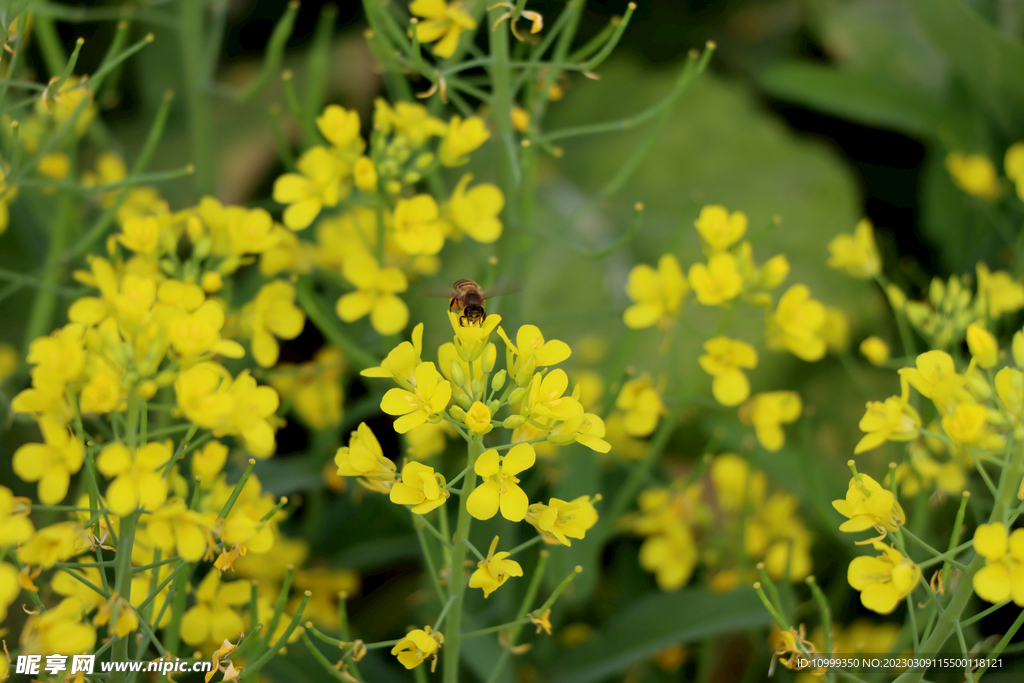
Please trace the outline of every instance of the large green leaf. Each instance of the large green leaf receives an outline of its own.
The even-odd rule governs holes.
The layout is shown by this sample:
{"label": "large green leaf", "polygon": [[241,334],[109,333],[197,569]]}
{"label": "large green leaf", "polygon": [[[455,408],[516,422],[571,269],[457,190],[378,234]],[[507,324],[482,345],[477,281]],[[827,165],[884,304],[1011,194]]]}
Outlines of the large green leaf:
{"label": "large green leaf", "polygon": [[1017,137],[1024,129],[1024,90],[1021,79],[1024,72],[1024,46],[993,27],[960,0],[908,0],[909,5],[923,28],[935,44],[947,57],[954,68],[985,105],[987,109],[1006,134]]}
{"label": "large green leaf", "polygon": [[740,589],[729,593],[717,594],[701,589],[685,589],[675,593],[652,593],[638,600],[612,620],[594,640],[555,663],[550,671],[541,678],[547,683],[586,683],[606,678],[670,645],[700,640],[726,633],[767,624],[771,619],[751,589]]}
{"label": "large green leaf", "polygon": [[777,97],[813,108],[834,115],[855,120],[876,127],[894,129],[921,136],[933,136],[940,116],[939,106],[909,90],[897,88],[892,82],[871,74],[841,71],[825,65],[811,63],[783,62],[767,68],[759,77],[760,85]]}

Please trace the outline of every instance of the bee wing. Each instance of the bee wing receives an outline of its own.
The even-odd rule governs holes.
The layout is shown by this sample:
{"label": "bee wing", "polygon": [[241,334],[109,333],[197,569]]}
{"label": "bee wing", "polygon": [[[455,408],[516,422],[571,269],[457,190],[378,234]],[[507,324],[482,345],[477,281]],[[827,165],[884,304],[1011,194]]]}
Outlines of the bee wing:
{"label": "bee wing", "polygon": [[511,282],[500,282],[487,289],[483,295],[488,299],[509,294],[518,293],[522,291],[522,287],[519,283]]}
{"label": "bee wing", "polygon": [[421,297],[444,298],[449,298],[453,296],[454,292],[451,286],[446,286],[439,284],[422,283],[417,290],[416,295]]}

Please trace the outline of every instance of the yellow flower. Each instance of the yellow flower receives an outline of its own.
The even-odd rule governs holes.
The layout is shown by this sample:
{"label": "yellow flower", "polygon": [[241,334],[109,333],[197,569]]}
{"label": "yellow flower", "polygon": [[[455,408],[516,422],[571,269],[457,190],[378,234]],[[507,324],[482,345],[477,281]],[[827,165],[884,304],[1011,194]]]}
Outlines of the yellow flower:
{"label": "yellow flower", "polygon": [[45,443],[32,443],[23,445],[16,450],[13,456],[12,466],[15,473],[22,479],[29,482],[38,482],[38,494],[40,502],[47,505],[59,504],[67,494],[71,474],[78,472],[84,463],[85,448],[70,432],[68,428],[50,417],[42,416],[38,423]]}
{"label": "yellow flower", "polygon": [[[436,664],[437,652],[444,639],[443,634],[439,631],[433,631],[431,626],[425,626],[424,629],[415,629],[410,632],[392,648],[391,654],[396,656],[401,664],[408,669],[413,669],[427,660],[431,660],[431,669],[434,670]],[[419,3],[426,0],[414,0]]]}
{"label": "yellow flower", "polygon": [[468,184],[472,178],[472,174],[464,174],[458,183],[447,205],[447,211],[456,235],[466,234],[479,243],[493,243],[502,235],[503,225],[498,217],[504,206],[505,200],[501,191],[496,185],[488,183],[479,184],[467,191]]}
{"label": "yellow flower", "polygon": [[501,321],[501,316],[496,314],[488,315],[478,326],[465,321],[462,313],[449,310],[448,315],[455,337],[454,341],[458,357],[468,363],[478,360],[489,347],[489,354],[494,354],[495,350],[489,339],[490,334],[495,330]]}
{"label": "yellow flower", "polygon": [[868,475],[860,473],[859,478],[855,476],[850,481],[845,499],[832,501],[833,506],[839,513],[849,519],[838,528],[845,532],[858,532],[873,527],[883,533],[887,531],[897,532],[905,522],[905,513],[893,494]]}
{"label": "yellow flower", "polygon": [[440,220],[438,205],[431,195],[421,194],[408,199],[401,199],[397,202],[394,212],[394,240],[401,250],[410,255],[433,255],[441,251],[444,244],[444,235],[443,224]]}
{"label": "yellow flower", "polygon": [[724,251],[740,240],[746,231],[748,223],[747,217],[742,211],[737,211],[730,214],[722,205],[709,205],[702,208],[698,218],[694,224],[703,242],[711,253]]}
{"label": "yellow flower", "polygon": [[862,355],[873,365],[882,367],[890,357],[890,350],[888,345],[880,338],[876,336],[872,336],[863,340],[859,348]]}
{"label": "yellow flower", "polygon": [[742,290],[743,284],[743,279],[738,269],[737,258],[727,251],[711,254],[707,264],[701,263],[694,264],[689,268],[688,281],[700,303],[707,306],[719,305],[730,301],[738,296]]}
{"label": "yellow flower", "polygon": [[360,117],[358,112],[353,110],[347,110],[340,106],[331,104],[325,107],[321,114],[316,120],[317,127],[323,136],[336,148],[340,150],[346,150],[356,147],[362,148],[362,142],[359,136],[360,128]]}
{"label": "yellow flower", "polygon": [[344,322],[352,322],[369,314],[372,326],[379,334],[388,335],[400,332],[408,322],[409,312],[405,302],[395,294],[406,291],[408,284],[405,274],[397,268],[380,268],[376,260],[370,255],[361,255],[346,260],[342,270],[344,277],[356,287],[356,291],[344,295],[337,300],[336,309],[338,315]]}
{"label": "yellow flower", "polygon": [[172,441],[147,443],[133,454],[124,443],[114,443],[104,448],[96,458],[96,467],[105,477],[114,479],[108,487],[105,496],[109,510],[121,516],[126,516],[140,507],[153,511],[162,505],[167,497],[167,479],[162,476],[162,467],[169,462],[173,454]]}
{"label": "yellow flower", "polygon": [[528,394],[521,407],[521,414],[533,421],[543,419],[548,427],[553,427],[552,421],[567,421],[584,413],[582,404],[573,396],[562,396],[568,386],[568,376],[562,369],[555,369],[542,377],[540,373],[534,374]]}
{"label": "yellow flower", "polygon": [[482,118],[475,116],[468,118],[464,121],[457,115],[453,115],[449,122],[438,148],[438,159],[442,165],[450,167],[461,165],[469,161],[468,155],[482,145],[491,136]]}
{"label": "yellow flower", "polygon": [[611,450],[611,444],[603,438],[606,434],[605,424],[601,417],[592,413],[583,413],[575,417],[570,418],[556,425],[547,436],[548,442],[557,445],[563,445],[569,443],[576,442],[597,452],[606,453]]}
{"label": "yellow flower", "polygon": [[1016,190],[1019,197],[1024,201],[1024,143],[1018,142],[1011,145],[1007,150],[1004,160],[1004,165],[1006,176],[1016,184]]}
{"label": "yellow flower", "polygon": [[821,333],[826,343],[828,351],[839,354],[847,351],[849,346],[850,328],[849,318],[842,309],[831,306],[825,306],[825,321],[821,329]]}
{"label": "yellow flower", "polygon": [[1009,534],[1004,524],[1000,522],[978,525],[973,539],[975,551],[986,559],[986,565],[973,576],[973,586],[975,591],[982,599],[991,603],[1000,603],[1011,597],[1017,606],[1024,606],[1024,530],[1018,529]]}
{"label": "yellow flower", "polygon": [[1002,403],[1007,417],[1011,422],[1015,422],[1020,418],[1022,405],[1024,407],[1024,373],[1014,368],[1004,367],[995,375],[994,384],[997,395]]}
{"label": "yellow flower", "polygon": [[212,429],[223,424],[234,408],[234,402],[228,392],[231,382],[230,374],[219,364],[211,362],[201,362],[179,373],[174,385],[177,399],[177,405],[187,420],[203,428]]}
{"label": "yellow flower", "polygon": [[342,418],[344,398],[342,378],[345,368],[345,361],[341,350],[331,346],[323,346],[315,353],[311,362],[296,365],[285,365],[279,367],[280,372],[271,376],[269,381],[281,396],[291,401],[294,410],[305,424],[315,429],[323,429],[339,423]]}
{"label": "yellow flower", "polygon": [[998,343],[993,335],[987,330],[976,323],[972,323],[967,327],[966,334],[967,343],[970,353],[980,367],[984,369],[991,369],[997,364],[999,351]]}
{"label": "yellow flower", "polygon": [[921,426],[921,419],[916,410],[908,404],[909,388],[905,380],[901,382],[902,391],[901,395],[887,398],[884,402],[872,401],[867,403],[866,411],[859,424],[859,428],[866,433],[855,447],[855,455],[873,449],[887,441],[911,441],[915,439]]}
{"label": "yellow flower", "polygon": [[20,353],[11,344],[0,344],[0,386],[19,369],[20,362]]}
{"label": "yellow flower", "polygon": [[[19,581],[19,572],[14,566],[0,561],[0,622],[6,621],[9,606],[17,599],[22,590]],[[3,660],[3,655],[0,655],[0,680],[4,680],[8,671],[5,667],[10,663]],[[57,579],[66,575],[62,572],[57,574],[51,584],[54,591],[59,593]],[[68,576],[67,581],[83,585]]]}
{"label": "yellow flower", "polygon": [[353,176],[356,187],[362,191],[368,193],[373,193],[377,191],[378,183],[378,174],[375,166],[372,160],[366,156],[362,156],[356,162],[353,168]]}
{"label": "yellow flower", "polygon": [[785,440],[785,434],[781,425],[798,419],[802,411],[802,404],[799,394],[790,390],[758,393],[739,409],[739,416],[742,423],[754,426],[757,439],[766,450],[774,452],[781,448]]}
{"label": "yellow flower", "polygon": [[666,254],[660,257],[657,271],[647,264],[639,264],[630,271],[626,286],[626,293],[634,303],[624,311],[623,318],[625,325],[632,329],[640,329],[657,325],[664,330],[678,317],[686,296],[690,290],[690,286],[675,256],[671,254]]}
{"label": "yellow flower", "polygon": [[529,501],[526,494],[518,484],[519,480],[516,475],[532,467],[536,460],[535,449],[529,444],[518,444],[510,449],[505,456],[500,456],[496,450],[488,450],[479,456],[474,466],[474,471],[482,478],[482,482],[472,492],[466,502],[466,509],[475,519],[484,520],[492,518],[500,510],[503,517],[509,521],[520,522],[526,517]]}
{"label": "yellow flower", "polygon": [[206,551],[206,540],[208,531],[212,528],[215,520],[213,514],[205,514],[189,509],[182,498],[174,497],[145,517],[146,529],[154,546],[161,549],[164,557],[170,557],[176,553],[187,562],[198,562]]}
{"label": "yellow flower", "polygon": [[[715,457],[710,466],[710,474],[718,507],[725,512],[734,514],[742,512],[748,505],[752,510],[760,507],[763,503],[767,486],[767,480],[764,473],[758,470],[752,470],[746,460],[733,453],[724,453]],[[642,499],[642,503],[651,503]]]}
{"label": "yellow flower", "polygon": [[[108,633],[115,635],[118,639],[123,638],[140,627],[137,614],[128,601],[118,596],[112,596],[110,600],[100,607],[93,620],[95,626],[108,626]],[[116,608],[117,616],[113,616]]]}
{"label": "yellow flower", "polygon": [[810,549],[811,537],[796,513],[799,501],[796,497],[781,493],[775,493],[747,519],[744,534],[744,550],[753,559],[761,559],[769,576],[778,580],[788,577],[792,581],[802,580],[810,573],[811,565]]}
{"label": "yellow flower", "polygon": [[631,436],[646,436],[652,433],[656,427],[659,419],[667,410],[658,390],[648,374],[641,377],[624,383],[616,400],[616,408],[625,411],[623,422],[627,434]]}
{"label": "yellow flower", "polygon": [[770,314],[766,330],[766,345],[772,350],[787,350],[803,360],[811,362],[819,360],[824,356],[827,348],[822,332],[825,321],[825,308],[819,301],[812,299],[808,288],[802,284],[796,284],[789,288],[781,297],[774,313]]}
{"label": "yellow flower", "polygon": [[584,495],[569,502],[552,497],[548,504],[536,503],[530,505],[526,515],[526,521],[536,528],[543,536],[546,543],[572,546],[568,538],[583,539],[587,530],[593,527],[598,521],[598,515],[592,503],[596,498]]}
{"label": "yellow flower", "polygon": [[662,532],[648,536],[641,545],[638,558],[641,567],[654,574],[657,585],[662,591],[673,591],[687,585],[698,562],[698,551],[690,528],[684,524],[675,524],[665,528]]}
{"label": "yellow flower", "polygon": [[279,355],[279,347],[274,337],[287,340],[296,338],[302,331],[305,321],[305,314],[294,304],[295,296],[295,287],[291,283],[281,280],[275,280],[262,286],[254,299],[243,307],[241,314],[241,324],[246,333],[251,336],[253,357],[261,367],[271,367],[276,363]]}
{"label": "yellow flower", "polygon": [[338,449],[334,460],[337,467],[337,473],[341,476],[358,476],[370,479],[389,482],[395,479],[396,466],[393,461],[385,457],[378,441],[370,428],[364,423],[360,423],[356,430],[351,433],[349,445]]}
{"label": "yellow flower", "polygon": [[414,379],[415,383],[412,391],[399,388],[392,388],[386,393],[381,402],[381,408],[387,414],[400,417],[394,424],[395,431],[401,434],[430,420],[437,421],[446,408],[451,397],[452,389],[451,384],[440,376],[432,362],[423,362],[416,367]]}
{"label": "yellow flower", "polygon": [[539,328],[533,325],[524,325],[519,328],[516,337],[516,344],[512,343],[502,328],[498,327],[498,334],[504,341],[506,345],[506,363],[508,373],[514,380],[519,377],[521,372],[531,377],[537,367],[546,367],[560,363],[567,359],[571,354],[571,349],[566,343],[559,340],[545,340]]}
{"label": "yellow flower", "polygon": [[288,205],[283,214],[284,224],[292,230],[301,230],[309,226],[324,207],[333,207],[349,192],[343,181],[346,171],[341,161],[324,147],[316,146],[306,151],[299,159],[296,165],[299,173],[287,173],[277,178],[273,188],[273,198],[276,202]]}
{"label": "yellow flower", "polygon": [[868,609],[881,614],[890,614],[902,600],[913,591],[921,576],[921,569],[911,560],[905,557],[896,549],[876,541],[872,546],[883,554],[875,557],[861,556],[851,561],[848,570],[848,583],[856,590],[861,591],[861,602]]}
{"label": "yellow flower", "polygon": [[224,215],[226,220],[226,232],[230,242],[231,248],[235,255],[248,254],[261,254],[277,245],[282,235],[276,231],[272,217],[265,209],[257,209],[247,210],[241,207],[226,207]]}
{"label": "yellow flower", "polygon": [[479,401],[475,401],[465,413],[465,423],[471,433],[476,434],[485,434],[491,431],[493,427],[491,423],[491,414],[488,406]]}
{"label": "yellow flower", "polygon": [[30,616],[23,626],[20,638],[21,654],[29,654],[50,655],[57,654],[69,656],[93,651],[96,639],[95,629],[89,623],[83,623],[83,603],[78,599],[71,596],[61,601],[58,606],[36,615]]}
{"label": "yellow flower", "polygon": [[15,497],[10,489],[0,486],[0,549],[20,544],[29,538],[34,533],[34,527],[29,516],[30,506],[27,499]]}
{"label": "yellow flower", "polygon": [[940,412],[951,409],[956,395],[966,383],[966,378],[956,372],[954,361],[948,353],[934,350],[920,354],[917,358],[915,368],[903,368],[898,371],[901,377],[906,379],[919,393],[933,401]]}
{"label": "yellow flower", "polygon": [[451,494],[445,488],[446,483],[443,475],[434,471],[432,467],[414,461],[406,463],[402,470],[401,482],[395,483],[390,492],[389,497],[393,503],[401,505],[412,505],[412,512],[418,514],[424,514],[444,504]]}
{"label": "yellow flower", "polygon": [[985,435],[987,419],[987,411],[985,407],[972,403],[959,403],[953,412],[942,417],[941,422],[944,431],[953,439],[958,442],[969,445],[976,444]]}
{"label": "yellow flower", "polygon": [[406,453],[414,459],[422,461],[444,452],[447,446],[447,437],[454,434],[453,428],[446,421],[435,424],[426,423],[405,433]]}
{"label": "yellow flower", "polygon": [[830,268],[845,270],[850,276],[867,279],[871,279],[879,275],[881,271],[881,261],[874,238],[872,225],[869,219],[865,218],[858,222],[853,235],[841,234],[836,236],[828,245],[830,254],[827,264]]}
{"label": "yellow flower", "polygon": [[946,157],[945,164],[955,183],[966,193],[989,200],[995,200],[999,195],[1000,191],[997,172],[993,163],[984,154],[964,154],[960,152],[951,152]]}
{"label": "yellow flower", "polygon": [[236,609],[251,602],[251,585],[249,581],[243,580],[221,583],[220,572],[211,569],[194,592],[195,605],[186,611],[181,619],[180,632],[182,640],[191,645],[197,645],[213,642],[220,642],[236,635],[244,629],[244,622]]}
{"label": "yellow flower", "polygon": [[168,330],[168,335],[171,348],[184,360],[190,360],[209,354],[217,353],[230,358],[240,358],[244,356],[244,349],[237,342],[220,338],[220,334],[225,322],[224,310],[219,302],[211,300],[204,303],[191,313],[179,311],[171,321]]}
{"label": "yellow flower", "polygon": [[412,390],[415,384],[415,370],[422,362],[422,339],[424,327],[423,323],[419,323],[413,328],[411,336],[412,341],[403,341],[390,351],[379,367],[363,369],[360,374],[365,377],[378,377],[394,379],[402,387]]}
{"label": "yellow flower", "polygon": [[70,521],[56,523],[36,531],[34,535],[17,549],[17,557],[23,564],[41,567],[48,570],[58,562],[66,561],[87,550],[88,544],[85,533],[81,526],[75,522]]}
{"label": "yellow flower", "polygon": [[706,341],[703,346],[706,353],[698,358],[698,362],[705,371],[713,377],[712,391],[716,400],[724,406],[737,406],[749,397],[750,383],[742,369],[752,369],[757,366],[758,358],[756,351],[752,346],[744,342],[720,336]]}
{"label": "yellow flower", "polygon": [[117,236],[120,243],[126,248],[138,254],[149,256],[158,256],[159,242],[161,234],[161,225],[157,218],[150,216],[133,216],[121,223],[121,233]]}
{"label": "yellow flower", "polygon": [[523,570],[517,561],[507,559],[511,554],[507,552],[495,553],[499,539],[496,535],[491,544],[486,559],[478,562],[478,568],[470,577],[468,585],[471,588],[482,588],[485,599],[510,578],[523,576]]}
{"label": "yellow flower", "polygon": [[990,272],[987,266],[983,262],[976,265],[978,297],[987,300],[989,317],[993,319],[998,318],[1007,313],[1015,312],[1024,307],[1024,286],[1009,273],[1005,271]]}

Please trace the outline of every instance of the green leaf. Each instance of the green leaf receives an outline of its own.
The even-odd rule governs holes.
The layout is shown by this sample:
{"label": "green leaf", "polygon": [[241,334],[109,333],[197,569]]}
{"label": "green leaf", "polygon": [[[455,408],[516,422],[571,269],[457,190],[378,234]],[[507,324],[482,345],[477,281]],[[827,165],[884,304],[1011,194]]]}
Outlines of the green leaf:
{"label": "green leaf", "polygon": [[548,683],[586,683],[605,679],[671,645],[706,639],[725,633],[766,625],[771,619],[752,590],[746,588],[727,593],[712,593],[703,589],[692,588],[673,593],[652,593],[642,598],[613,618],[597,638],[558,661],[543,678]]}
{"label": "green leaf", "polygon": [[1006,134],[1017,137],[1024,129],[1024,90],[1021,86],[1021,76],[1024,72],[1024,46],[993,27],[960,0],[908,0],[908,4],[922,27],[950,62],[952,66],[981,100],[989,112]]}
{"label": "green leaf", "polygon": [[900,130],[912,134],[929,137],[933,135],[941,113],[938,106],[909,90],[897,88],[889,79],[865,73],[841,71],[829,66],[809,63],[783,62],[770,67],[760,74],[759,80],[762,87],[775,96],[837,116],[852,119],[871,126]]}

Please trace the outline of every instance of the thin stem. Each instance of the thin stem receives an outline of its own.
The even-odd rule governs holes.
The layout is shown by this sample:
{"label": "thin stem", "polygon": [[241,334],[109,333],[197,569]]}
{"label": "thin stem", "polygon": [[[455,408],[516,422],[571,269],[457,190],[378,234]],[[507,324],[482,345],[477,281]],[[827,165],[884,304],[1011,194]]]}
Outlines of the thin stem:
{"label": "thin stem", "polygon": [[179,20],[179,44],[189,126],[192,159],[196,169],[196,188],[200,194],[213,194],[216,186],[216,174],[214,152],[215,146],[211,118],[202,80],[204,71],[202,62],[204,27],[203,15],[205,4],[202,0],[181,0]]}
{"label": "thin stem", "polygon": [[515,547],[509,552],[509,556],[512,556],[544,540],[544,536],[539,534],[527,541],[526,541]]}

